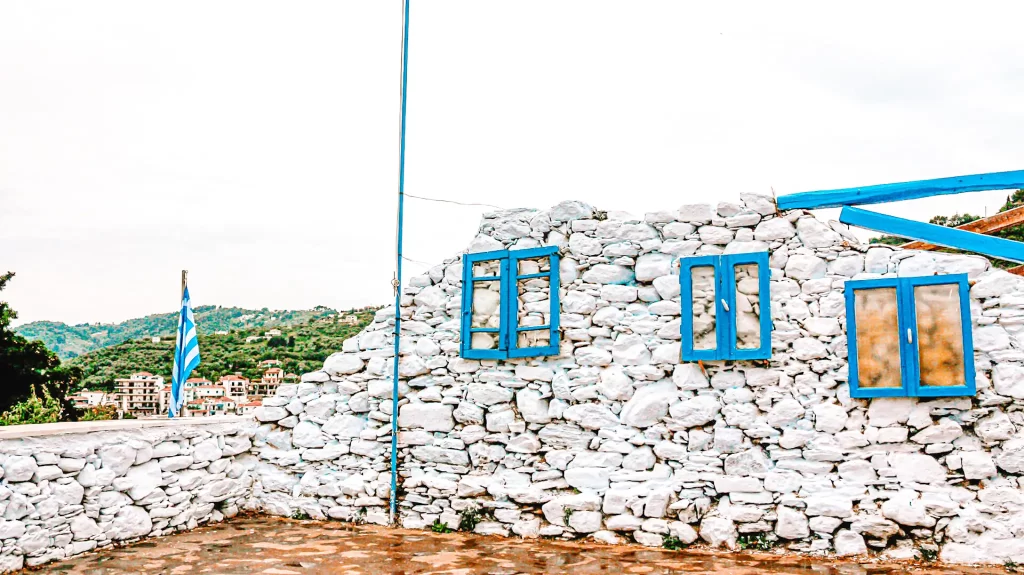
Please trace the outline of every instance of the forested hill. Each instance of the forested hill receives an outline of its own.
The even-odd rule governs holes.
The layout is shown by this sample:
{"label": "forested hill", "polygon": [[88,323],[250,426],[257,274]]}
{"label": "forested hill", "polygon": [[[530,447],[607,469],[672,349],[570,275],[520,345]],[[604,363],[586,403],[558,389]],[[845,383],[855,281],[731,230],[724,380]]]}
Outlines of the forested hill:
{"label": "forested hill", "polygon": [[[62,359],[70,359],[91,351],[139,338],[173,335],[177,325],[178,311],[127,320],[116,324],[82,324],[71,326],[61,322],[41,321],[28,323],[14,328],[17,333],[30,340],[40,340]],[[311,310],[253,310],[235,307],[199,306],[194,311],[197,323],[203,333],[210,334],[220,331],[296,325],[306,323],[338,312],[320,305]]]}
{"label": "forested hill", "polygon": [[[373,308],[355,311],[341,312],[342,316],[355,313],[359,320],[356,325],[339,324],[333,319],[315,319],[302,324],[278,327],[283,332],[280,337],[246,342],[247,338],[263,335],[264,328],[233,330],[226,335],[218,335],[198,319],[201,363],[191,375],[215,381],[222,376],[238,372],[250,379],[259,379],[266,370],[258,365],[261,360],[276,359],[282,362],[281,368],[287,373],[301,374],[321,368],[327,356],[342,349],[342,341],[356,334],[372,321],[374,313]],[[82,368],[83,374],[75,388],[113,390],[114,379],[127,377],[132,373],[144,371],[163,376],[169,384],[174,346],[173,334],[155,343],[150,336],[128,341],[81,355],[64,363]]]}

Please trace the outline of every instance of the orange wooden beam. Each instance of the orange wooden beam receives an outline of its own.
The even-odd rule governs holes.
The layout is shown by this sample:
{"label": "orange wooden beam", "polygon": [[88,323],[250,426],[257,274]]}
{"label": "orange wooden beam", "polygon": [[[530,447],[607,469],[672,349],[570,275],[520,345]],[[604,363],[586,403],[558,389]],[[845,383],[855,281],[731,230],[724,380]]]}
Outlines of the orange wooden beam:
{"label": "orange wooden beam", "polygon": [[[1024,206],[1022,206],[959,226],[956,229],[983,234],[987,234],[996,232],[1019,225],[1024,225]],[[941,246],[919,241],[914,241],[899,246],[905,249],[912,249],[929,251],[939,249]],[[1014,272],[1023,276],[1024,272]]]}
{"label": "orange wooden beam", "polygon": [[1024,276],[1024,265],[1020,266],[1019,266],[1006,270],[1009,272],[1016,275]]}

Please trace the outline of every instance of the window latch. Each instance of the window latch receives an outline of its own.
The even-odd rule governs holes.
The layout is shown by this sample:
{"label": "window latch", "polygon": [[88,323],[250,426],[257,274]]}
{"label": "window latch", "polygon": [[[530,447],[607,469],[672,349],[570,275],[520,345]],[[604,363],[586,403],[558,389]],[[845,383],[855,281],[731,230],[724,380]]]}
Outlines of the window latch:
{"label": "window latch", "polygon": [[909,327],[907,330],[907,340],[908,344],[912,344],[913,343],[912,338],[912,331]]}
{"label": "window latch", "polygon": [[723,299],[721,299],[721,302],[724,309],[724,311],[729,312],[730,310],[728,303]]}

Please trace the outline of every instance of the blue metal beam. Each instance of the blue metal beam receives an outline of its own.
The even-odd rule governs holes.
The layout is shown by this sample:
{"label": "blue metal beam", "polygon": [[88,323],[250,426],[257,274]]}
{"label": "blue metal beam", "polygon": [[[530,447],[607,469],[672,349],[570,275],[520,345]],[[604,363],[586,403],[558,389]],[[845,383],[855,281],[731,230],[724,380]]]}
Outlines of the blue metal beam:
{"label": "blue metal beam", "polygon": [[855,207],[845,206],[841,211],[839,222],[889,234],[927,242],[942,246],[974,252],[992,257],[1024,263],[1024,243],[927,223],[913,221],[860,209]]}
{"label": "blue metal beam", "polygon": [[1012,171],[886,184],[863,187],[805,192],[784,195],[777,198],[778,210],[827,208],[853,205],[861,205],[906,200],[937,195],[953,194],[976,191],[1024,188],[1024,170]]}

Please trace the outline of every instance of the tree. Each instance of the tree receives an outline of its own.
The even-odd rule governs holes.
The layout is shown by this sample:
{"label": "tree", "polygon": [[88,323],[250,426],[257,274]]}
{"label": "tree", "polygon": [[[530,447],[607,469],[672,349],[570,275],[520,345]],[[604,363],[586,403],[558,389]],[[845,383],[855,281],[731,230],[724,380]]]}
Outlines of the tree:
{"label": "tree", "polygon": [[[11,323],[18,315],[5,301],[0,301],[0,386],[0,412],[7,412],[18,403],[28,401],[19,412],[32,418],[54,416],[53,409],[57,406],[57,417],[64,419],[73,419],[76,413],[67,398],[72,384],[80,376],[80,369],[62,366],[57,355],[49,351],[42,342],[26,340],[11,329]],[[0,292],[4,289],[15,273],[0,274]]]}

